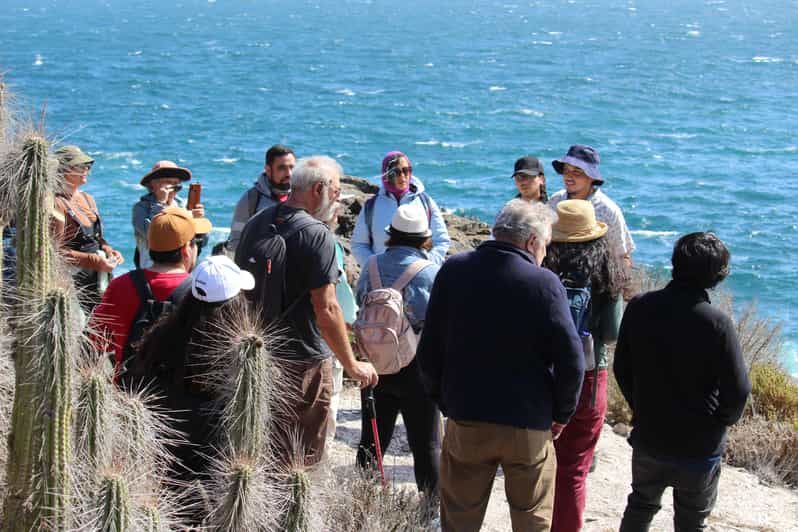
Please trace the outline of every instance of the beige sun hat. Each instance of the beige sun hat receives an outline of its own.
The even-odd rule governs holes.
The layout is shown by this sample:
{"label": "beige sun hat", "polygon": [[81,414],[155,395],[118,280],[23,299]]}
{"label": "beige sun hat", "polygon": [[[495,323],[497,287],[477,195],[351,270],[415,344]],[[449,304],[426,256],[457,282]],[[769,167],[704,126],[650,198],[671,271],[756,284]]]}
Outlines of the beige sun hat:
{"label": "beige sun hat", "polygon": [[606,223],[596,221],[594,206],[587,200],[565,200],[558,203],[556,209],[558,220],[552,227],[552,241],[569,243],[584,242],[595,240],[605,235],[608,229]]}

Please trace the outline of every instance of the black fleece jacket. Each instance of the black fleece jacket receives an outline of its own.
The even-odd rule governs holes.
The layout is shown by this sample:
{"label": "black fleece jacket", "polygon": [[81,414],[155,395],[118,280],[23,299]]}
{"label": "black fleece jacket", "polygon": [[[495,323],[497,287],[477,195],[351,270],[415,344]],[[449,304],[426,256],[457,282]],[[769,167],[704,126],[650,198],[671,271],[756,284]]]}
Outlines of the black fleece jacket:
{"label": "black fleece jacket", "polygon": [[424,330],[416,353],[426,391],[446,415],[458,420],[479,421],[537,430],[548,430],[553,422],[566,423],[575,410],[583,378],[584,362],[581,343],[574,327],[563,286],[552,272],[537,266],[529,254],[508,243],[488,241],[474,251],[455,255],[446,261],[437,275],[428,305]]}
{"label": "black fleece jacket", "polygon": [[740,418],[751,388],[735,328],[729,316],[711,306],[707,292],[672,280],[665,288],[638,296],[629,303],[623,318],[617,343],[613,368],[619,385],[633,412],[631,444],[655,456],[667,459],[702,459],[720,455],[723,451],[727,429]]}

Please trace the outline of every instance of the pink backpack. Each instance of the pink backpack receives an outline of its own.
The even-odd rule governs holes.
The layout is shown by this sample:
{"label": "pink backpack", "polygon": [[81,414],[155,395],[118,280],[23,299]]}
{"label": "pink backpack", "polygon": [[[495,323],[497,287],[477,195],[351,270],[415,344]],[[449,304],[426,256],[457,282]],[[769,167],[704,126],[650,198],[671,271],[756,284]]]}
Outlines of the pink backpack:
{"label": "pink backpack", "polygon": [[391,287],[384,288],[381,283],[376,255],[370,257],[367,264],[371,290],[365,297],[353,327],[360,348],[375,368],[378,374],[385,375],[397,373],[411,362],[415,356],[418,339],[405,314],[402,290],[421,270],[433,263],[422,259],[410,264]]}

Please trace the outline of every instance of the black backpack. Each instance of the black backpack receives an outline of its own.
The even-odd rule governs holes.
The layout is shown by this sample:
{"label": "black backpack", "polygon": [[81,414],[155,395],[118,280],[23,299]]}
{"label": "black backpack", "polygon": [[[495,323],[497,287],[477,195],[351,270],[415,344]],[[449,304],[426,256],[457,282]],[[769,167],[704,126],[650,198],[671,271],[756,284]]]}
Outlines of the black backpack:
{"label": "black backpack", "polygon": [[167,299],[160,301],[156,299],[142,269],[135,269],[129,273],[136,289],[140,303],[139,309],[132,323],[126,344],[123,351],[123,363],[128,363],[134,356],[138,348],[138,344],[148,330],[161,318],[169,314],[174,308],[185,296],[189,292],[191,285],[191,276],[187,277],[170,295]]}
{"label": "black backpack", "polygon": [[[243,270],[249,271],[255,279],[255,288],[246,293],[247,298],[258,308],[264,325],[279,321],[291,312],[298,302],[302,300],[307,292],[302,294],[286,308],[287,298],[285,275],[286,271],[287,241],[304,229],[322,222],[307,214],[296,213],[286,218],[280,215],[282,203],[255,214],[244,227],[240,243],[236,251],[235,262]],[[301,216],[299,220],[293,221],[295,216]]]}

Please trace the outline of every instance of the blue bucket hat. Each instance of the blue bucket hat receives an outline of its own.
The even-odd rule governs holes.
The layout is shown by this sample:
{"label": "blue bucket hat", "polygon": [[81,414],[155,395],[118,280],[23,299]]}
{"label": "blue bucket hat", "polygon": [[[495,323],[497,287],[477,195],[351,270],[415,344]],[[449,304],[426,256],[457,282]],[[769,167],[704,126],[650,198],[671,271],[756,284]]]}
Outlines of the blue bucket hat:
{"label": "blue bucket hat", "polygon": [[599,170],[600,158],[598,153],[594,148],[584,145],[572,145],[565,156],[552,162],[552,165],[557,173],[563,174],[563,168],[566,163],[579,168],[583,170],[587,176],[591,178],[596,186],[602,185],[604,182]]}

